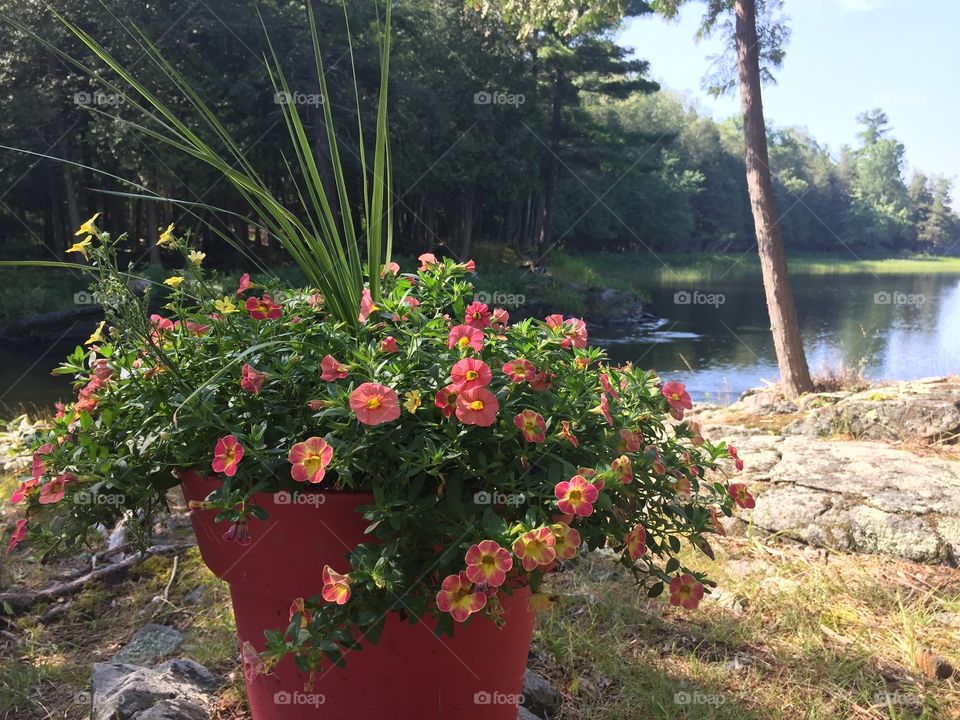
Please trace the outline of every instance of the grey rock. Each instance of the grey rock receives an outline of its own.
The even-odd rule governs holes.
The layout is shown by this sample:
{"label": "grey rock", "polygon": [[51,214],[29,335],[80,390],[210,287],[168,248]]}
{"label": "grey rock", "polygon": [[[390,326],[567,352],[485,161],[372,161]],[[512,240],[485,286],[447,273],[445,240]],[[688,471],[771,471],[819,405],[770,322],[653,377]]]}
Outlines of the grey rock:
{"label": "grey rock", "polygon": [[533,670],[527,669],[525,673],[522,693],[524,698],[523,706],[532,712],[541,715],[551,715],[559,709],[561,702],[560,695],[550,682]]}
{"label": "grey rock", "polygon": [[224,683],[223,679],[202,665],[188,658],[180,658],[163,663],[156,668],[157,672],[168,676],[176,680],[194,685],[206,691],[213,692],[220,688]]}
{"label": "grey rock", "polygon": [[197,587],[187,592],[183,598],[183,604],[188,605],[194,605],[199,604],[202,600],[205,592],[203,587]]}
{"label": "grey rock", "polygon": [[148,624],[139,629],[127,644],[113,656],[112,661],[118,663],[126,663],[138,665],[152,665],[164,657],[175,653],[184,641],[183,636],[174,628],[167,626],[155,624]]}
{"label": "grey rock", "polygon": [[206,720],[209,716],[206,709],[213,691],[222,684],[222,680],[200,665],[190,660],[182,659],[169,662],[155,669],[146,668],[124,663],[96,663],[93,668],[91,720],[171,720],[175,718],[189,720]]}
{"label": "grey rock", "polygon": [[159,702],[143,712],[136,715],[136,720],[208,720],[209,714],[201,707],[193,703],[177,699],[172,699]]}
{"label": "grey rock", "polygon": [[526,708],[522,706],[518,706],[517,720],[541,720],[541,718],[531,712]]}

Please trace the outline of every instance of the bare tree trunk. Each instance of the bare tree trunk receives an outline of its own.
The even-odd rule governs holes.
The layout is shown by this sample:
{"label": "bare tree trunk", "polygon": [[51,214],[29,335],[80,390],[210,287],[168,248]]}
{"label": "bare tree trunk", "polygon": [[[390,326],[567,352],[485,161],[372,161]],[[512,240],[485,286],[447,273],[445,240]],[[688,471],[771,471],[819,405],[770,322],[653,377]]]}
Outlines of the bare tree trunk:
{"label": "bare tree trunk", "polygon": [[562,91],[564,76],[562,71],[559,67],[555,70],[550,131],[550,153],[547,159],[547,165],[544,189],[544,203],[540,229],[536,249],[536,264],[539,269],[544,269],[546,265],[546,260],[549,250],[555,206],[555,201],[559,169],[559,157],[562,128]]}
{"label": "bare tree trunk", "polygon": [[755,0],[735,0],[736,28],[741,105],[745,135],[747,183],[757,240],[771,329],[783,386],[786,393],[793,397],[812,390],[812,384],[799,329],[776,207],[770,170],[761,95],[761,83]]}

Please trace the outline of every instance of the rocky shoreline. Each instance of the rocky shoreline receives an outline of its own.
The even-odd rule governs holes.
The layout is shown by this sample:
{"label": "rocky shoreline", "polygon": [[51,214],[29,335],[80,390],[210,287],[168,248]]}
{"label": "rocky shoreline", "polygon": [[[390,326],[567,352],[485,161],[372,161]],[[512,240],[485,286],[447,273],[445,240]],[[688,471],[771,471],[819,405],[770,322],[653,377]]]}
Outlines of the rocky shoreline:
{"label": "rocky shoreline", "polygon": [[811,545],[845,551],[886,554],[913,561],[960,566],[960,448],[956,445],[960,432],[960,378],[947,377],[878,385],[859,392],[814,393],[791,403],[772,389],[749,392],[730,407],[709,406],[698,408],[695,416],[713,441],[725,440],[736,446],[747,467],[736,479],[747,484],[757,503],[753,510],[740,510],[725,526],[732,535],[758,531],[790,537]]}

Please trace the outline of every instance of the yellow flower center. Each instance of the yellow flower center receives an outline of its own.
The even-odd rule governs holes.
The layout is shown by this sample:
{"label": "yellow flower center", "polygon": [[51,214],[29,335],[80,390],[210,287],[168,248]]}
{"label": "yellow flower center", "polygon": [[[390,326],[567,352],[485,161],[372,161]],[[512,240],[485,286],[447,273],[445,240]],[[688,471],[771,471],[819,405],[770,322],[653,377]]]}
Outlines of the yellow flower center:
{"label": "yellow flower center", "polygon": [[582,491],[578,490],[571,490],[568,494],[568,500],[572,503],[577,503],[581,502],[583,496]]}
{"label": "yellow flower center", "polygon": [[465,380],[476,380],[479,376],[479,372],[472,370],[467,370],[465,373]]}
{"label": "yellow flower center", "polygon": [[476,411],[480,411],[484,409],[484,405],[482,401],[478,400],[474,400],[469,405],[470,409]]}
{"label": "yellow flower center", "polygon": [[379,397],[372,397],[367,401],[366,405],[367,409],[374,410],[381,406],[381,401]]}
{"label": "yellow flower center", "polygon": [[462,336],[458,341],[458,345],[462,348],[464,348],[469,345],[470,339],[466,336]]}

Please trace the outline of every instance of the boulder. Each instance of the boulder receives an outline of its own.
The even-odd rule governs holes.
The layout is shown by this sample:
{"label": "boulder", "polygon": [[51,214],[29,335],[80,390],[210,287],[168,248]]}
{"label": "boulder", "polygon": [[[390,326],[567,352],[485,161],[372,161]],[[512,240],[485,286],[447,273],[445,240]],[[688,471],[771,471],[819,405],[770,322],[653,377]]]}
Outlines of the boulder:
{"label": "boulder", "polygon": [[543,716],[551,716],[559,710],[561,702],[561,698],[558,692],[548,680],[533,670],[527,669],[524,676],[523,691],[523,707],[534,713]]}
{"label": "boulder", "polygon": [[152,665],[160,660],[175,653],[183,643],[184,639],[180,632],[171,627],[157,624],[148,624],[139,629],[127,644],[112,657],[112,662],[148,666]]}
{"label": "boulder", "polygon": [[180,659],[166,663],[154,669],[123,663],[96,663],[93,668],[91,720],[208,720],[207,707],[212,695],[224,682],[200,664],[188,659]]}

